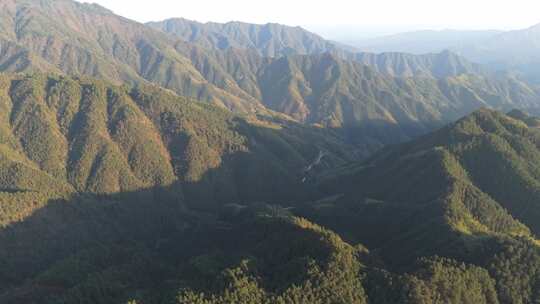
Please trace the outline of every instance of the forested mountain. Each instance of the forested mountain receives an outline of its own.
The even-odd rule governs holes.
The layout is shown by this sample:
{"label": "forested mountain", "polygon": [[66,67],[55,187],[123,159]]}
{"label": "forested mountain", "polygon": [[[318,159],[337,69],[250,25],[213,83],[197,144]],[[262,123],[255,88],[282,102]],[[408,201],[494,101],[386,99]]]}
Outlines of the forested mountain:
{"label": "forested mountain", "polygon": [[65,0],[0,0],[0,241],[0,303],[59,304],[83,303],[102,304],[260,304],[326,304],[535,303],[540,301],[540,119],[530,114],[540,112],[539,88],[509,74],[495,74],[448,51],[420,56],[400,53],[369,54],[336,45],[302,29],[274,24],[267,25],[198,23],[179,18],[145,25],[116,15],[101,6]]}
{"label": "forested mountain", "polygon": [[[535,127],[529,127],[531,118],[514,110],[510,116],[487,109],[482,109],[445,128],[405,144],[385,149],[366,162],[341,168],[323,176],[317,181],[328,193],[328,198],[307,204],[299,213],[324,226],[332,229],[353,243],[359,242],[378,252],[383,261],[399,272],[409,272],[418,258],[435,255],[448,257],[484,268],[495,281],[499,301],[490,300],[486,303],[529,303],[538,300],[538,250],[536,238],[539,234],[538,217],[539,207],[538,159],[540,155],[540,131]],[[449,293],[455,295],[459,292],[454,290]],[[462,302],[453,298],[452,303]]]}
{"label": "forested mountain", "polygon": [[[481,68],[449,52],[419,56],[395,53],[377,55],[358,53],[322,45],[329,44],[321,38],[302,29],[276,25],[260,26],[232,23],[226,25],[212,24],[203,25],[181,20],[170,24],[180,23],[196,32],[198,37],[187,41],[136,22],[117,16],[103,7],[64,0],[31,1],[2,0],[1,38],[0,71],[25,72],[41,71],[73,75],[84,75],[101,78],[114,83],[143,84],[151,82],[170,89],[183,96],[191,97],[227,108],[238,113],[256,113],[273,115],[278,112],[304,123],[344,128],[356,142],[369,142],[372,147],[404,140],[449,122],[481,106],[489,106],[502,109],[519,108],[525,109],[536,106],[537,90],[511,77],[495,77],[485,73]],[[294,51],[289,56],[273,57],[261,57],[262,44],[254,43],[268,31],[273,45],[281,45]],[[210,44],[218,33],[230,35],[240,42],[222,47]],[[249,33],[259,33],[254,36],[243,37]]]}
{"label": "forested mountain", "polygon": [[[216,227],[215,214],[225,204],[236,203],[249,204],[260,201],[273,202],[293,202],[315,196],[318,190],[303,182],[308,175],[358,159],[355,148],[345,143],[340,134],[331,130],[308,127],[277,117],[241,117],[221,108],[192,101],[155,86],[144,85],[134,88],[115,86],[100,80],[70,78],[35,74],[31,76],[3,75],[0,79],[0,90],[2,113],[0,121],[0,234],[2,269],[0,273],[0,303],[49,303],[84,301],[94,297],[99,304],[121,299],[119,285],[106,287],[113,294],[85,296],[87,286],[94,286],[94,280],[107,284],[122,284],[117,276],[140,276],[131,272],[141,262],[122,257],[126,264],[115,259],[130,251],[135,259],[152,257],[142,251],[179,237],[184,247],[193,235],[187,232],[207,224]],[[84,273],[89,276],[88,281],[78,278]],[[75,270],[72,263],[80,265],[82,272]]]}
{"label": "forested mountain", "polygon": [[238,22],[231,22],[223,24],[219,23],[201,23],[181,18],[176,18],[157,22],[150,22],[148,25],[159,30],[169,33],[180,38],[185,41],[198,44],[207,48],[216,48],[224,50],[228,48],[247,49],[256,50],[259,55],[265,57],[277,57],[295,54],[318,54],[328,52],[337,48],[335,45],[319,36],[303,29],[299,27],[293,27],[277,24],[267,24],[261,25]]}
{"label": "forested mountain", "polygon": [[[447,127],[411,142],[385,149],[365,162],[341,165],[347,158],[347,149],[335,150],[318,165],[328,170],[317,170],[298,184],[285,176],[295,169],[279,171],[268,152],[276,151],[275,157],[290,157],[285,148],[274,150],[276,143],[285,140],[300,153],[306,134],[316,134],[325,149],[335,148],[339,141],[330,132],[326,136],[299,126],[280,135],[276,128],[242,121],[220,109],[187,102],[150,88],[122,93],[122,88],[106,87],[104,106],[109,127],[98,132],[89,127],[80,137],[107,134],[122,149],[119,133],[138,139],[130,130],[144,130],[153,124],[157,135],[163,127],[185,135],[161,134],[166,139],[182,137],[207,141],[203,144],[177,143],[174,148],[164,139],[162,151],[169,151],[172,165],[179,158],[174,153],[183,147],[196,147],[182,157],[193,163],[187,177],[178,177],[175,165],[170,168],[172,181],[111,193],[73,190],[78,185],[43,169],[24,148],[20,153],[20,167],[32,167],[31,175],[47,183],[37,189],[20,183],[30,178],[20,175],[2,194],[3,226],[0,236],[2,262],[0,300],[5,303],[327,303],[529,303],[538,299],[537,287],[540,252],[537,246],[537,159],[540,155],[540,132],[525,122],[533,119],[522,112],[513,111],[510,116],[487,109],[480,110]],[[256,162],[243,158],[237,165],[253,168],[253,174],[266,174],[265,179],[249,175],[236,197],[225,191],[236,181],[242,180],[243,171],[224,157],[212,172],[232,171],[232,175],[208,174],[210,179],[195,177],[202,164],[196,160],[209,159],[208,147],[214,144],[234,147],[233,142],[244,137],[246,144],[260,142],[263,146],[248,152]],[[63,79],[45,78],[50,83],[71,83],[73,91],[79,84],[91,97],[81,97],[80,108],[90,112],[101,83]],[[8,166],[14,154],[4,152],[3,179],[18,171],[16,165]],[[15,80],[13,85],[26,87],[40,82],[39,78]],[[227,121],[237,126],[237,135],[230,137],[226,127],[213,131]],[[204,196],[214,183],[228,183],[211,197]],[[46,99],[49,109],[63,103],[54,94]],[[25,102],[38,113],[45,112],[45,104],[35,105],[27,98]],[[98,123],[97,116],[85,119],[86,114],[78,114],[81,121]],[[295,190],[280,196],[276,191],[281,187]],[[147,119],[132,119],[140,110]],[[117,168],[121,168],[122,153],[118,151]],[[304,132],[294,141],[294,130]],[[98,162],[113,158],[105,153]],[[133,146],[159,148],[158,144]],[[275,204],[256,203],[275,199]],[[263,169],[256,165],[270,161]],[[129,155],[145,155],[132,151]],[[160,157],[156,150],[150,155]]]}
{"label": "forested mountain", "polygon": [[[430,211],[441,218],[431,217],[449,230],[469,234],[499,234],[532,236],[539,234],[536,218],[537,173],[537,159],[540,155],[540,132],[535,126],[529,127],[533,119],[520,111],[513,111],[507,115],[489,109],[481,109],[453,124],[411,142],[384,149],[363,164],[345,167],[323,177],[320,184],[330,192],[339,192],[335,187],[342,190],[344,201],[365,201],[366,210],[382,208],[400,208],[402,212],[411,212],[410,216],[427,216]],[[422,229],[422,224],[426,228],[433,223],[426,221],[417,221],[419,226],[410,225],[411,232],[426,234]]]}
{"label": "forested mountain", "polygon": [[[386,54],[380,55],[356,54],[354,60],[342,59],[341,55],[328,53],[316,55],[293,55],[277,58],[262,58],[248,50],[207,51],[200,49],[196,51],[184,50],[186,54],[191,52],[191,60],[204,77],[221,88],[226,85],[237,87],[261,103],[265,108],[286,114],[300,121],[335,126],[354,126],[375,121],[384,116],[383,121],[403,121],[406,125],[408,117],[420,123],[446,123],[475,109],[473,104],[483,104],[495,107],[506,104],[519,108],[524,108],[536,105],[536,89],[511,77],[489,77],[479,73],[477,67],[448,52],[420,57],[403,54]],[[424,108],[426,102],[431,104],[433,112],[443,111],[445,103],[459,111],[457,116],[448,112],[446,117],[420,116],[415,109],[405,114],[398,108],[406,108],[410,105],[416,108]],[[470,91],[471,98],[464,100],[455,100],[455,93],[444,88],[454,86],[456,91]],[[348,113],[349,117],[344,117],[345,108],[356,109]],[[360,115],[358,109],[368,109]],[[494,90],[507,92],[502,94],[494,92]],[[470,101],[470,106],[462,105]],[[381,99],[381,95],[388,96]]]}
{"label": "forested mountain", "polygon": [[[61,77],[50,77],[37,74],[31,76],[1,76],[2,114],[0,123],[2,160],[0,188],[8,192],[8,196],[31,195],[44,191],[59,194],[83,193],[110,194],[181,183],[177,188],[183,196],[193,195],[203,209],[205,202],[255,201],[272,196],[277,198],[280,192],[300,187],[305,168],[324,150],[325,158],[319,169],[355,159],[357,155],[352,146],[346,145],[337,132],[307,127],[276,117],[242,118],[215,107],[194,102],[154,86],[143,86],[133,89],[118,87],[96,80],[79,80]],[[252,174],[262,178],[259,182]]]}
{"label": "forested mountain", "polygon": [[171,19],[147,24],[152,27],[172,35],[185,41],[196,44],[204,48],[225,50],[230,49],[251,50],[263,57],[280,57],[294,55],[318,55],[329,53],[337,56],[341,59],[358,61],[369,66],[382,73],[389,76],[410,77],[414,76],[440,78],[470,73],[480,73],[481,69],[478,65],[472,64],[463,58],[442,49],[432,54],[415,55],[397,52],[389,52],[381,54],[359,52],[351,48],[341,46],[328,41],[317,35],[298,27],[290,27],[277,24],[256,25],[237,22],[232,22],[224,24],[214,23],[208,23],[204,24],[184,19]]}
{"label": "forested mountain", "polygon": [[385,76],[360,63],[340,59],[336,56],[325,54],[306,56],[289,56],[277,60],[259,73],[262,99],[268,108],[291,116],[300,120],[332,126],[353,126],[358,123],[381,122],[396,123],[406,126],[412,124],[433,124],[439,122],[451,121],[481,106],[527,108],[536,106],[538,93],[535,89],[520,81],[512,78],[490,78],[473,75],[464,75],[437,80],[429,77],[401,78]]}
{"label": "forested mountain", "polygon": [[225,87],[219,88],[209,83],[191,63],[189,59],[178,52],[175,45],[177,42],[166,35],[141,24],[118,16],[106,9],[94,4],[84,4],[69,0],[1,0],[0,4],[2,17],[0,21],[0,63],[0,71],[9,72],[27,72],[36,71],[62,73],[73,75],[83,75],[101,78],[118,84],[123,83],[135,84],[149,81],[175,91],[181,95],[213,102],[241,112],[251,112],[260,107],[257,102],[231,88]]}
{"label": "forested mountain", "polygon": [[[349,129],[362,129],[361,133],[354,133],[363,140],[366,135],[373,137],[377,133],[379,143],[391,143],[432,129],[454,120],[482,106],[488,106],[505,110],[513,108],[530,109],[538,106],[538,89],[512,77],[498,77],[487,75],[478,67],[449,52],[434,55],[416,56],[398,53],[377,55],[357,54],[351,59],[343,59],[343,54],[293,55],[276,58],[263,58],[249,50],[228,49],[224,51],[181,50],[187,54],[191,52],[191,60],[204,77],[219,87],[235,86],[261,103],[267,109],[282,113],[302,122]],[[393,129],[393,138],[383,133],[389,129]]]}

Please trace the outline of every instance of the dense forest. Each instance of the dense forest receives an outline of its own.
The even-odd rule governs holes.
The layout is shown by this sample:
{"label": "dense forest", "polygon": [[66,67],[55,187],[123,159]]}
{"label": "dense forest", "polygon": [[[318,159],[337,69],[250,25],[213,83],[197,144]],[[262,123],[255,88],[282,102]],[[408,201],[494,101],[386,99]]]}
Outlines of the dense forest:
{"label": "dense forest", "polygon": [[274,24],[258,25],[235,22],[223,24],[174,19],[144,24],[124,18],[101,6],[66,0],[0,0],[0,304],[387,304],[406,303],[417,304],[540,304],[540,119],[540,88],[517,71],[496,71],[448,51],[423,55],[396,53],[369,54],[326,40],[301,28]]}
{"label": "dense forest", "polygon": [[388,147],[365,159],[340,131],[302,125],[276,115],[235,115],[223,109],[184,98],[155,86],[119,87],[102,81],[35,74],[2,76],[2,159],[1,163],[0,302],[8,303],[532,303],[539,300],[540,258],[537,234],[540,144],[540,133],[536,119],[518,110],[506,114],[484,108],[446,127],[407,143]]}

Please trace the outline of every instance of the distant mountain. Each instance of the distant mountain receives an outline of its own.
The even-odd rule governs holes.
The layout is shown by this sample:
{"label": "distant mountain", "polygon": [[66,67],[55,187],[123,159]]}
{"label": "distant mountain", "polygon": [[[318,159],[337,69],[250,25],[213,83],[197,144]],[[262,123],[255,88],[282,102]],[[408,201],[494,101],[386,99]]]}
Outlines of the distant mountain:
{"label": "distant mountain", "polygon": [[525,77],[536,82],[540,82],[540,75],[537,71],[540,66],[540,24],[526,29],[506,32],[465,45],[457,46],[451,48],[456,52],[472,61],[488,65],[495,69],[504,70],[516,70]]}
{"label": "distant mountain", "polygon": [[414,54],[438,53],[445,50],[475,43],[491,38],[503,32],[495,30],[477,31],[447,30],[435,31],[437,30],[424,30],[420,31],[408,32],[351,42],[348,42],[361,51],[366,52],[382,53],[387,52],[400,52]]}
{"label": "distant mountain", "polygon": [[327,55],[291,56],[276,60],[258,72],[258,85],[263,102],[269,109],[289,115],[301,121],[334,127],[393,126],[406,130],[428,130],[456,119],[480,107],[487,106],[502,109],[508,109],[515,107],[524,109],[538,107],[538,91],[517,79],[507,78],[497,79],[472,75],[464,75],[439,79],[418,77],[402,78],[387,76],[355,61],[343,60],[336,56]]}
{"label": "distant mountain", "polygon": [[[40,71],[97,77],[116,83],[137,84],[151,82],[172,90],[181,95],[216,104],[240,113],[268,113],[268,108],[290,114],[297,118],[305,116],[305,109],[286,109],[276,106],[269,96],[289,93],[274,91],[268,84],[269,70],[275,78],[285,79],[290,76],[289,71],[279,69],[281,62],[279,57],[270,58],[261,56],[264,48],[284,47],[297,54],[306,53],[310,56],[319,56],[330,51],[339,58],[359,61],[369,65],[387,76],[441,78],[479,72],[478,68],[449,53],[419,57],[401,54],[388,54],[378,55],[358,54],[337,48],[323,39],[302,29],[275,25],[260,26],[238,23],[201,25],[183,20],[171,23],[189,25],[197,34],[197,40],[206,41],[199,43],[188,42],[149,27],[116,15],[103,7],[64,0],[29,1],[4,0],[1,4],[3,9],[0,30],[0,50],[0,71],[11,72],[29,72]],[[217,45],[212,45],[217,29],[240,41],[222,49]],[[297,102],[291,99],[288,103]],[[252,32],[256,34],[244,36]]]}
{"label": "distant mountain", "polygon": [[455,31],[451,30],[437,31],[422,31],[399,34],[362,41],[353,44],[359,51],[380,53],[387,52],[401,52],[415,54],[438,53],[444,50],[449,50],[472,62],[484,65],[494,71],[511,72],[535,83],[540,83],[540,76],[538,72],[540,65],[540,25],[535,25],[526,29],[509,31]]}
{"label": "distant mountain", "polygon": [[395,52],[378,54],[370,53],[356,53],[343,56],[344,58],[354,60],[371,67],[383,74],[395,77],[420,77],[441,79],[468,74],[488,75],[488,71],[478,64],[473,63],[464,58],[446,50],[436,53],[420,55],[416,55]]}
{"label": "distant mountain", "polygon": [[156,22],[152,22],[148,23],[149,26],[173,35],[191,43],[195,43],[207,48],[216,48],[220,49],[235,48],[256,50],[258,54],[264,57],[276,57],[294,54],[318,54],[327,52],[336,49],[335,45],[319,36],[303,29],[299,27],[293,27],[277,24],[267,24],[261,25],[238,22],[220,23],[201,23],[181,18],[177,18]]}
{"label": "distant mountain", "polygon": [[252,49],[241,50],[232,48],[221,50],[208,50],[203,48],[183,45],[178,50],[187,56],[204,77],[219,87],[237,87],[261,103],[266,109],[285,114],[301,122],[352,130],[350,137],[354,142],[379,146],[407,139],[452,121],[480,107],[485,106],[506,110],[514,108],[529,109],[538,107],[538,90],[513,77],[491,75],[479,67],[450,52],[420,56],[397,53],[373,54],[336,51],[331,54],[292,55],[274,58],[262,58]]}
{"label": "distant mountain", "polygon": [[[247,27],[256,32],[270,31],[281,43],[257,44],[245,37],[239,40],[244,42],[222,48],[195,42],[189,42],[115,15],[102,7],[64,0],[48,1],[22,1],[4,0],[1,36],[4,40],[0,70],[14,72],[28,72],[43,71],[63,74],[95,76],[115,83],[144,84],[151,82],[172,90],[178,94],[219,105],[238,113],[274,115],[278,112],[304,123],[343,128],[351,142],[361,143],[365,155],[386,144],[404,140],[457,118],[481,106],[531,108],[536,91],[510,78],[500,81],[485,79],[480,68],[449,52],[419,56],[395,53],[377,55],[353,52],[335,48],[329,55],[325,40],[302,29],[276,25],[260,26],[236,23],[203,25],[182,21],[197,30],[199,39],[213,39],[213,32],[203,28],[218,29],[232,33],[245,33]],[[262,57],[260,47],[282,45],[298,53],[310,53],[305,55],[290,55],[278,57]],[[440,88],[447,81],[458,91],[475,92],[466,98],[459,97],[461,93],[451,92]],[[446,80],[446,78],[478,73],[479,81]],[[486,88],[486,82],[494,84]],[[504,97],[496,97],[500,92]]]}
{"label": "distant mountain", "polygon": [[231,49],[239,49],[255,51],[261,57],[278,57],[296,55],[318,55],[330,53],[347,60],[355,60],[372,67],[378,71],[391,76],[408,77],[414,76],[439,78],[459,75],[467,73],[479,73],[481,68],[454,54],[441,50],[434,54],[422,56],[396,52],[381,54],[359,52],[353,48],[328,41],[317,35],[299,27],[292,27],[276,24],[259,25],[236,22],[222,23],[201,23],[184,19],[169,19],[164,21],[147,23],[152,27],[170,34],[187,42],[194,43],[204,48],[224,50]]}
{"label": "distant mountain", "polygon": [[519,64],[523,64],[528,62],[540,60],[540,56],[537,51],[540,47],[540,24],[521,30],[517,30],[501,33],[492,37],[467,45],[461,47],[463,48],[456,47],[462,54],[475,61],[484,63]]}
{"label": "distant mountain", "polygon": [[[191,61],[204,76],[218,86],[225,84],[236,86],[260,102],[266,109],[285,114],[301,122],[344,129],[352,131],[350,137],[357,143],[373,142],[376,146],[406,139],[425,132],[454,120],[482,106],[486,106],[507,110],[513,108],[528,109],[538,107],[537,89],[514,78],[484,75],[481,70],[476,74],[477,67],[448,52],[435,55],[418,56],[399,54],[385,54],[370,56],[357,54],[357,60],[344,60],[340,54],[297,55],[275,58],[262,58],[253,51],[232,49],[211,51],[191,48],[181,52],[191,55]],[[370,61],[370,66],[362,64],[358,60]],[[404,75],[399,78],[395,74]]]}

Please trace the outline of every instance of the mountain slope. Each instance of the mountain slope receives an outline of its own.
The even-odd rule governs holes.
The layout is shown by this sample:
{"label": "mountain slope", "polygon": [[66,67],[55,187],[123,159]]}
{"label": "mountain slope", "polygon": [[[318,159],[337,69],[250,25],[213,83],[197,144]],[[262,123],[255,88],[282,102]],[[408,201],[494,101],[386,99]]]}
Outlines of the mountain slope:
{"label": "mountain slope", "polygon": [[[274,117],[247,120],[215,107],[194,102],[157,87],[144,86],[134,89],[119,87],[97,80],[46,76],[37,74],[33,76],[0,76],[0,91],[2,112],[0,123],[1,170],[0,189],[13,195],[45,192],[49,191],[56,196],[75,192],[88,193],[116,193],[178,183],[178,189],[185,199],[201,206],[230,200],[249,201],[261,199],[266,195],[277,196],[301,185],[303,171],[322,150],[326,154],[321,168],[356,158],[355,153],[336,132],[306,127]],[[251,175],[263,169],[269,180],[252,180]]]}
{"label": "mountain slope", "polygon": [[83,75],[101,78],[116,83],[143,83],[150,81],[175,91],[181,95],[209,101],[236,110],[246,112],[254,111],[258,106],[256,101],[241,99],[248,96],[231,88],[218,88],[211,84],[192,66],[190,61],[175,50],[176,40],[171,39],[164,34],[136,22],[115,15],[110,11],[97,5],[83,4],[68,0],[51,0],[45,1],[23,0],[3,0],[0,4],[3,16],[0,27],[1,55],[1,71],[16,72],[38,71],[51,72],[60,72],[72,75]]}
{"label": "mountain slope", "polygon": [[217,23],[201,23],[181,18],[177,18],[156,22],[152,22],[148,23],[149,26],[173,35],[191,43],[195,43],[206,48],[217,48],[223,50],[228,48],[249,49],[256,50],[259,55],[265,57],[277,57],[294,54],[317,54],[327,52],[336,48],[336,46],[322,38],[299,27],[293,27],[277,24],[269,24],[261,25],[238,22],[231,22],[223,24]]}
{"label": "mountain slope", "polygon": [[[532,119],[513,110],[510,117],[494,110],[481,109],[440,130],[405,144],[387,147],[366,162],[345,166],[311,180],[327,192],[327,196],[296,209],[296,213],[333,230],[349,242],[365,244],[373,252],[377,252],[383,261],[376,275],[370,274],[375,286],[382,286],[385,296],[370,293],[371,287],[365,287],[369,297],[376,303],[393,303],[404,301],[398,297],[404,290],[397,286],[407,281],[406,276],[387,281],[395,273],[410,273],[416,269],[414,262],[435,255],[470,263],[488,271],[489,275],[495,282],[498,299],[491,298],[492,303],[511,303],[538,300],[537,283],[539,279],[540,255],[537,238],[539,231],[538,220],[540,207],[537,203],[540,186],[538,182],[538,159],[540,155],[540,134],[537,128],[529,126]],[[442,297],[452,303],[460,303],[466,300],[456,300],[455,294]],[[426,292],[419,292],[422,298],[426,297]],[[425,303],[417,299],[411,303]]]}
{"label": "mountain slope", "polygon": [[413,55],[405,53],[398,53],[394,52],[390,53],[375,54],[371,53],[358,53],[347,57],[369,66],[382,74],[397,77],[429,77],[439,79],[443,79],[447,77],[454,77],[466,74],[470,74],[487,75],[486,71],[479,65],[470,62],[464,58],[448,51],[442,51],[436,53],[420,55]]}
{"label": "mountain slope", "polygon": [[414,55],[396,52],[380,54],[358,52],[335,44],[299,27],[292,27],[276,24],[261,25],[232,22],[224,24],[214,23],[203,24],[185,19],[169,19],[159,22],[152,22],[148,25],[190,43],[195,44],[207,49],[215,49],[224,50],[231,49],[250,50],[263,57],[280,57],[294,55],[320,55],[326,53],[331,53],[343,59],[354,60],[370,66],[383,74],[391,76],[408,77],[416,76],[440,78],[470,73],[482,73],[481,68],[456,55],[442,49],[436,52],[441,54]]}
{"label": "mountain slope", "polygon": [[[261,102],[267,109],[286,114],[304,123],[317,124],[352,131],[351,136],[356,143],[374,142],[378,145],[397,142],[434,129],[484,106],[505,110],[518,108],[531,111],[538,106],[538,90],[515,78],[485,76],[481,74],[468,74],[468,66],[473,72],[474,66],[466,65],[462,70],[460,61],[446,69],[445,64],[454,60],[455,56],[450,53],[434,55],[426,62],[422,60],[416,64],[416,73],[426,75],[414,77],[391,77],[395,73],[406,73],[412,67],[402,63],[400,54],[395,54],[395,60],[380,61],[375,57],[364,57],[368,61],[372,60],[380,67],[373,69],[354,60],[342,60],[339,55],[322,54],[318,55],[297,55],[271,59],[263,59],[249,51],[230,50],[215,53],[222,71],[215,72],[204,62],[200,62],[195,54],[192,58],[196,66],[207,71],[206,77],[221,81],[217,74],[230,75],[240,88]],[[435,65],[445,70],[454,70],[455,77],[445,77],[441,74],[440,80],[430,76],[436,71],[429,70]],[[395,63],[404,69],[397,72],[392,70]],[[415,60],[415,56],[404,60]]]}
{"label": "mountain slope", "polygon": [[[165,301],[222,303],[253,297],[259,302],[312,303],[326,299],[339,303],[422,303],[434,298],[452,298],[454,303],[494,303],[536,299],[534,284],[540,279],[534,271],[540,266],[540,253],[533,243],[538,232],[537,183],[540,134],[531,118],[515,110],[510,117],[491,110],[481,110],[448,127],[407,144],[387,148],[359,167],[346,165],[358,159],[355,151],[330,129],[308,127],[277,117],[244,118],[214,106],[193,102],[156,86],[119,87],[97,80],[38,75],[31,76],[3,75],[0,82],[1,105],[0,126],[0,261],[0,302],[5,303],[70,303],[78,299],[91,299],[95,303],[138,301],[151,304]],[[335,233],[292,215],[292,213],[333,229]],[[322,194],[330,196],[310,202]],[[274,207],[259,201],[281,204]]]}
{"label": "mountain slope", "polygon": [[[360,129],[360,133],[355,131],[351,137],[358,137],[357,142],[374,142],[378,145],[399,141],[442,125],[483,106],[505,109],[516,108],[529,109],[537,106],[537,90],[516,79],[509,77],[494,77],[475,72],[477,68],[449,52],[421,57],[401,54],[386,54],[356,58],[365,61],[374,69],[354,60],[343,60],[339,54],[293,55],[277,58],[261,58],[255,51],[229,48],[225,50],[209,50],[186,44],[178,44],[177,49],[188,58],[207,80],[219,87],[236,87],[261,103],[266,109],[285,114],[305,123],[312,123],[348,129]],[[391,76],[397,74],[404,76],[397,77]]]}
{"label": "mountain slope", "polygon": [[[95,281],[108,282],[109,267],[129,276],[142,277],[132,272],[138,266],[137,257],[147,259],[146,250],[178,237],[181,246],[174,249],[182,251],[193,237],[186,229],[203,229],[206,221],[216,228],[216,213],[226,205],[233,203],[250,205],[256,202],[293,202],[313,196],[318,190],[302,182],[306,176],[359,158],[354,147],[348,145],[338,133],[331,130],[308,127],[277,117],[241,117],[219,107],[193,101],[156,86],[142,85],[136,88],[120,87],[100,80],[35,74],[30,76],[16,75],[0,75],[0,234],[2,269],[0,273],[0,303],[31,303],[57,301],[61,297],[49,298],[59,294],[69,302],[78,297],[77,290],[91,289]],[[81,272],[70,267],[78,261],[88,276],[88,282],[77,277]],[[166,278],[157,274],[152,277],[159,281]],[[117,287],[110,285],[116,295]]]}
{"label": "mountain slope", "polygon": [[[345,193],[339,204],[344,208],[355,208],[356,212],[355,218],[372,217],[369,221],[349,231],[369,246],[400,246],[407,242],[410,249],[409,254],[420,254],[412,249],[417,242],[424,244],[422,250],[453,250],[450,244],[457,241],[463,242],[467,239],[456,238],[455,232],[473,239],[480,235],[490,235],[537,236],[540,231],[537,219],[540,211],[540,207],[536,204],[539,186],[538,181],[538,159],[540,155],[540,134],[536,128],[529,127],[525,122],[492,110],[482,109],[445,128],[406,144],[387,148],[362,165],[343,168],[335,177],[328,176],[322,186],[331,191]],[[383,225],[388,237],[372,237],[364,225]],[[436,236],[429,229],[440,231]],[[433,246],[429,249],[425,245]]]}
{"label": "mountain slope", "polygon": [[490,78],[471,75],[465,75],[437,80],[430,78],[395,78],[383,75],[364,65],[351,61],[345,61],[327,54],[316,56],[291,56],[277,60],[259,72],[259,87],[263,103],[270,109],[287,114],[301,121],[321,124],[332,127],[358,127],[376,125],[401,128],[404,134],[425,131],[454,120],[482,106],[487,106],[506,110],[514,107],[526,109],[537,107],[537,91],[516,79],[508,78]]}

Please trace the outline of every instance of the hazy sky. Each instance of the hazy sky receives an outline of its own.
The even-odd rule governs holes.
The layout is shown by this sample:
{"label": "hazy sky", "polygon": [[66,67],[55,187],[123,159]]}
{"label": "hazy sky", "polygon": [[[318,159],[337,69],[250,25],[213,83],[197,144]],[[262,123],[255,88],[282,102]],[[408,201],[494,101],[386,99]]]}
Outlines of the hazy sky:
{"label": "hazy sky", "polygon": [[166,19],[172,17],[182,17],[203,22],[211,21],[224,22],[233,20],[254,23],[276,22],[291,25],[299,25],[330,38],[341,38],[355,31],[359,37],[375,33],[381,34],[429,28],[434,29],[514,29],[527,27],[540,22],[540,0],[385,0],[264,0],[166,0],[92,0],[82,2],[96,2],[123,16],[143,22]]}

